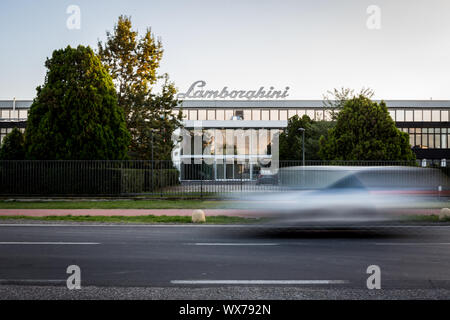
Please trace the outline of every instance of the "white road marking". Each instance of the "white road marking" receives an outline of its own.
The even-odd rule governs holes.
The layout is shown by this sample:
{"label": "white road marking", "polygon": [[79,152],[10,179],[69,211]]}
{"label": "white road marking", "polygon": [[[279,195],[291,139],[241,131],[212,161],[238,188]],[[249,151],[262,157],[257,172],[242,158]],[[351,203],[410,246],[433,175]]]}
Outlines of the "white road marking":
{"label": "white road marking", "polygon": [[441,245],[450,245],[450,243],[403,243],[399,242],[397,243],[375,243],[375,245],[382,246],[424,246]]}
{"label": "white road marking", "polygon": [[45,280],[39,279],[34,280],[32,279],[0,279],[0,284],[19,283],[63,283],[67,282],[67,280],[63,280],[49,279]]}
{"label": "white road marking", "polygon": [[98,245],[101,243],[87,242],[0,242],[0,245]]}
{"label": "white road marking", "polygon": [[344,280],[172,280],[171,283],[174,284],[189,284],[212,285],[218,284],[221,285],[225,285],[229,284],[232,285],[309,285],[332,284],[345,284],[350,281]]}
{"label": "white road marking", "polygon": [[185,245],[204,246],[277,246],[280,244],[274,243],[186,243]]}

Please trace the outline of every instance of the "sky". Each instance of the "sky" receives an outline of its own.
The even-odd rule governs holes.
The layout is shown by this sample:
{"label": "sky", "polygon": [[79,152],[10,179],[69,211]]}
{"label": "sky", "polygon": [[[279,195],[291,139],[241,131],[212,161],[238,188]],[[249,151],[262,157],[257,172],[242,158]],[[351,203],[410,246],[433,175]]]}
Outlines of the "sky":
{"label": "sky", "polygon": [[[37,86],[43,84],[46,72],[44,62],[55,49],[82,44],[97,48],[97,40],[105,40],[106,30],[112,30],[119,15],[130,15],[136,29],[143,33],[148,26],[162,40],[164,51],[160,72],[167,72],[180,92],[185,92],[194,81],[206,80],[208,89],[222,89],[225,85],[231,89],[250,90],[273,86],[281,90],[290,86],[290,99],[321,99],[326,91],[339,87],[360,88],[369,87],[374,90],[376,99],[450,99],[450,0],[324,0],[303,1],[277,0],[186,0],[182,1],[170,0],[153,1],[149,0],[0,0],[1,47],[0,52],[0,99],[34,99]],[[80,29],[69,29],[67,8],[71,5],[80,7]]]}

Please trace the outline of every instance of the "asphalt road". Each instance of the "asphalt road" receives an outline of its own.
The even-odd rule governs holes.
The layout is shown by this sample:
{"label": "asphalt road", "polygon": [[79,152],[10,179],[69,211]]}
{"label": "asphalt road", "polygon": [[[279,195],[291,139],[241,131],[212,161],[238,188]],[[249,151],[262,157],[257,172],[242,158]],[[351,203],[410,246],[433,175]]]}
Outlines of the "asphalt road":
{"label": "asphalt road", "polygon": [[[381,228],[367,232],[319,232],[266,230],[245,226],[144,226],[65,224],[1,224],[0,229],[0,299],[21,298],[101,298],[116,299],[129,298],[182,299],[197,298],[228,299],[381,298],[450,298],[450,226]],[[68,265],[78,265],[81,269],[82,289],[76,292],[66,289],[67,269]],[[368,290],[366,282],[369,275],[366,271],[371,264],[381,268],[381,290]]]}

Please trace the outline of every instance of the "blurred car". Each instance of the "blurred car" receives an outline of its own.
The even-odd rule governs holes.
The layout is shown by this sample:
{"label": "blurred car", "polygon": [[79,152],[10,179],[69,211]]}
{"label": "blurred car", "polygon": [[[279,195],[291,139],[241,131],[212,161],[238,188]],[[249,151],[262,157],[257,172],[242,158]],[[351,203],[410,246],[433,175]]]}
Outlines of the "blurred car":
{"label": "blurred car", "polygon": [[267,170],[262,169],[258,175],[257,177],[256,184],[259,185],[265,184],[270,185],[278,185],[279,181],[278,173],[273,171]]}
{"label": "blurred car", "polygon": [[263,216],[270,217],[270,223],[290,225],[313,225],[317,226],[326,225],[357,225],[390,221],[398,219],[396,213],[402,210],[406,212],[418,204],[436,197],[437,190],[441,187],[448,188],[448,177],[443,176],[439,170],[427,168],[405,167],[293,167],[280,169],[278,175],[282,192],[269,192],[253,195],[246,195],[250,208],[259,211]]}

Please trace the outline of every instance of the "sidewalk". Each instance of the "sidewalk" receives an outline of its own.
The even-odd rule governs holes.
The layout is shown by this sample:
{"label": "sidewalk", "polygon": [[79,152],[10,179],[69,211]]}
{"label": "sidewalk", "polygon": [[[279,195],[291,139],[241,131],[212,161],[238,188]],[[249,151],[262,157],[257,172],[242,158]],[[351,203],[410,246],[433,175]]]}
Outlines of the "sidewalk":
{"label": "sidewalk", "polygon": [[[57,216],[138,216],[147,216],[151,215],[156,216],[191,216],[194,209],[0,209],[0,216],[27,216],[34,217]],[[206,216],[225,216],[248,217],[260,217],[264,216],[264,213],[250,210],[224,209],[203,209]]]}

